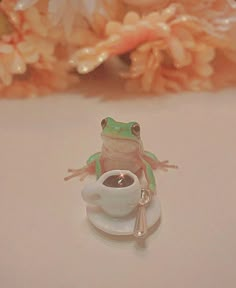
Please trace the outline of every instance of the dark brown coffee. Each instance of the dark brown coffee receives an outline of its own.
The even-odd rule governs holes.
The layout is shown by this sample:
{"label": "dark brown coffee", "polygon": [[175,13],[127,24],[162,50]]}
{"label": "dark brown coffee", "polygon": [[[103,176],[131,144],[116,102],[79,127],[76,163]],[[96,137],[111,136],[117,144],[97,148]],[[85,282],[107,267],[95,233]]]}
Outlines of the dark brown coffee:
{"label": "dark brown coffee", "polygon": [[102,184],[108,187],[121,188],[129,186],[133,184],[134,183],[134,179],[128,175],[126,174],[121,174],[117,175],[113,175],[108,177]]}

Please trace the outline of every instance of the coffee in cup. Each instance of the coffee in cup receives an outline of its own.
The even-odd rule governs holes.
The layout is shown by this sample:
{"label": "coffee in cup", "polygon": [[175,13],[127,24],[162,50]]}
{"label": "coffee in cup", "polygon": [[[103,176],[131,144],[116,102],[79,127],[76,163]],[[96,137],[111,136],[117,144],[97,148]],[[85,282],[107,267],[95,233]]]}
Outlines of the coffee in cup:
{"label": "coffee in cup", "polygon": [[122,217],[127,215],[133,211],[138,205],[140,198],[141,192],[141,188],[139,180],[136,175],[131,172],[127,170],[113,170],[105,173],[94,183],[85,186],[82,192],[82,197],[87,203],[99,206],[104,212],[111,216],[116,217]]}

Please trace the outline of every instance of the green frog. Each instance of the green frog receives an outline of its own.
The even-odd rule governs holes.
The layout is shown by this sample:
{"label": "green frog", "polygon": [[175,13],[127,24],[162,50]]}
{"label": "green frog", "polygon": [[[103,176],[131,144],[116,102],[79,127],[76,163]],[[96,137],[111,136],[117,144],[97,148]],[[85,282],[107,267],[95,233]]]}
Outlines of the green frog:
{"label": "green frog", "polygon": [[103,142],[101,152],[96,153],[89,157],[86,165],[80,169],[69,169],[68,172],[72,174],[65,178],[65,181],[77,176],[82,180],[89,174],[96,174],[97,179],[104,173],[111,170],[128,170],[140,177],[143,171],[147,182],[149,190],[154,193],[156,189],[156,183],[153,171],[158,168],[166,171],[170,168],[177,168],[177,165],[170,165],[168,161],[159,161],[156,156],[152,153],[144,150],[140,134],[140,125],[136,122],[131,122],[125,123],[116,121],[109,116],[101,121],[102,131],[101,135]]}

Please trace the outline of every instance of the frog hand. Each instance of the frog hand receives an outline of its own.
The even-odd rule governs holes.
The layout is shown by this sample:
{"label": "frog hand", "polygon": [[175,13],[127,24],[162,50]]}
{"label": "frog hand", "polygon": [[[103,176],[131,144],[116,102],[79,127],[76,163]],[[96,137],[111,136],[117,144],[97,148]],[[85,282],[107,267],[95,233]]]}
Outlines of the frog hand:
{"label": "frog hand", "polygon": [[163,161],[159,161],[157,164],[157,169],[158,169],[165,171],[169,171],[167,170],[171,168],[175,169],[178,169],[178,166],[177,165],[169,164],[169,161],[167,160]]}
{"label": "frog hand", "polygon": [[68,169],[68,172],[72,174],[64,178],[65,181],[67,181],[75,177],[79,177],[80,181],[82,181],[90,174],[89,172],[89,168],[90,167],[87,166],[83,167],[79,169]]}

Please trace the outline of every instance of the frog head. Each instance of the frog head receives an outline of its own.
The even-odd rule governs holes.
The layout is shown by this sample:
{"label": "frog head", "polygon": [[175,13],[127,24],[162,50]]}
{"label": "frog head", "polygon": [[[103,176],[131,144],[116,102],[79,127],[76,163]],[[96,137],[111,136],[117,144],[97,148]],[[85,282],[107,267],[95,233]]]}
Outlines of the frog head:
{"label": "frog head", "polygon": [[111,118],[112,117],[107,117],[101,121],[102,131],[101,135],[102,135],[104,145],[111,150],[114,150],[122,152],[131,152],[138,149],[141,145],[140,132],[140,127],[138,123],[136,122],[127,122],[129,123],[118,122]]}

